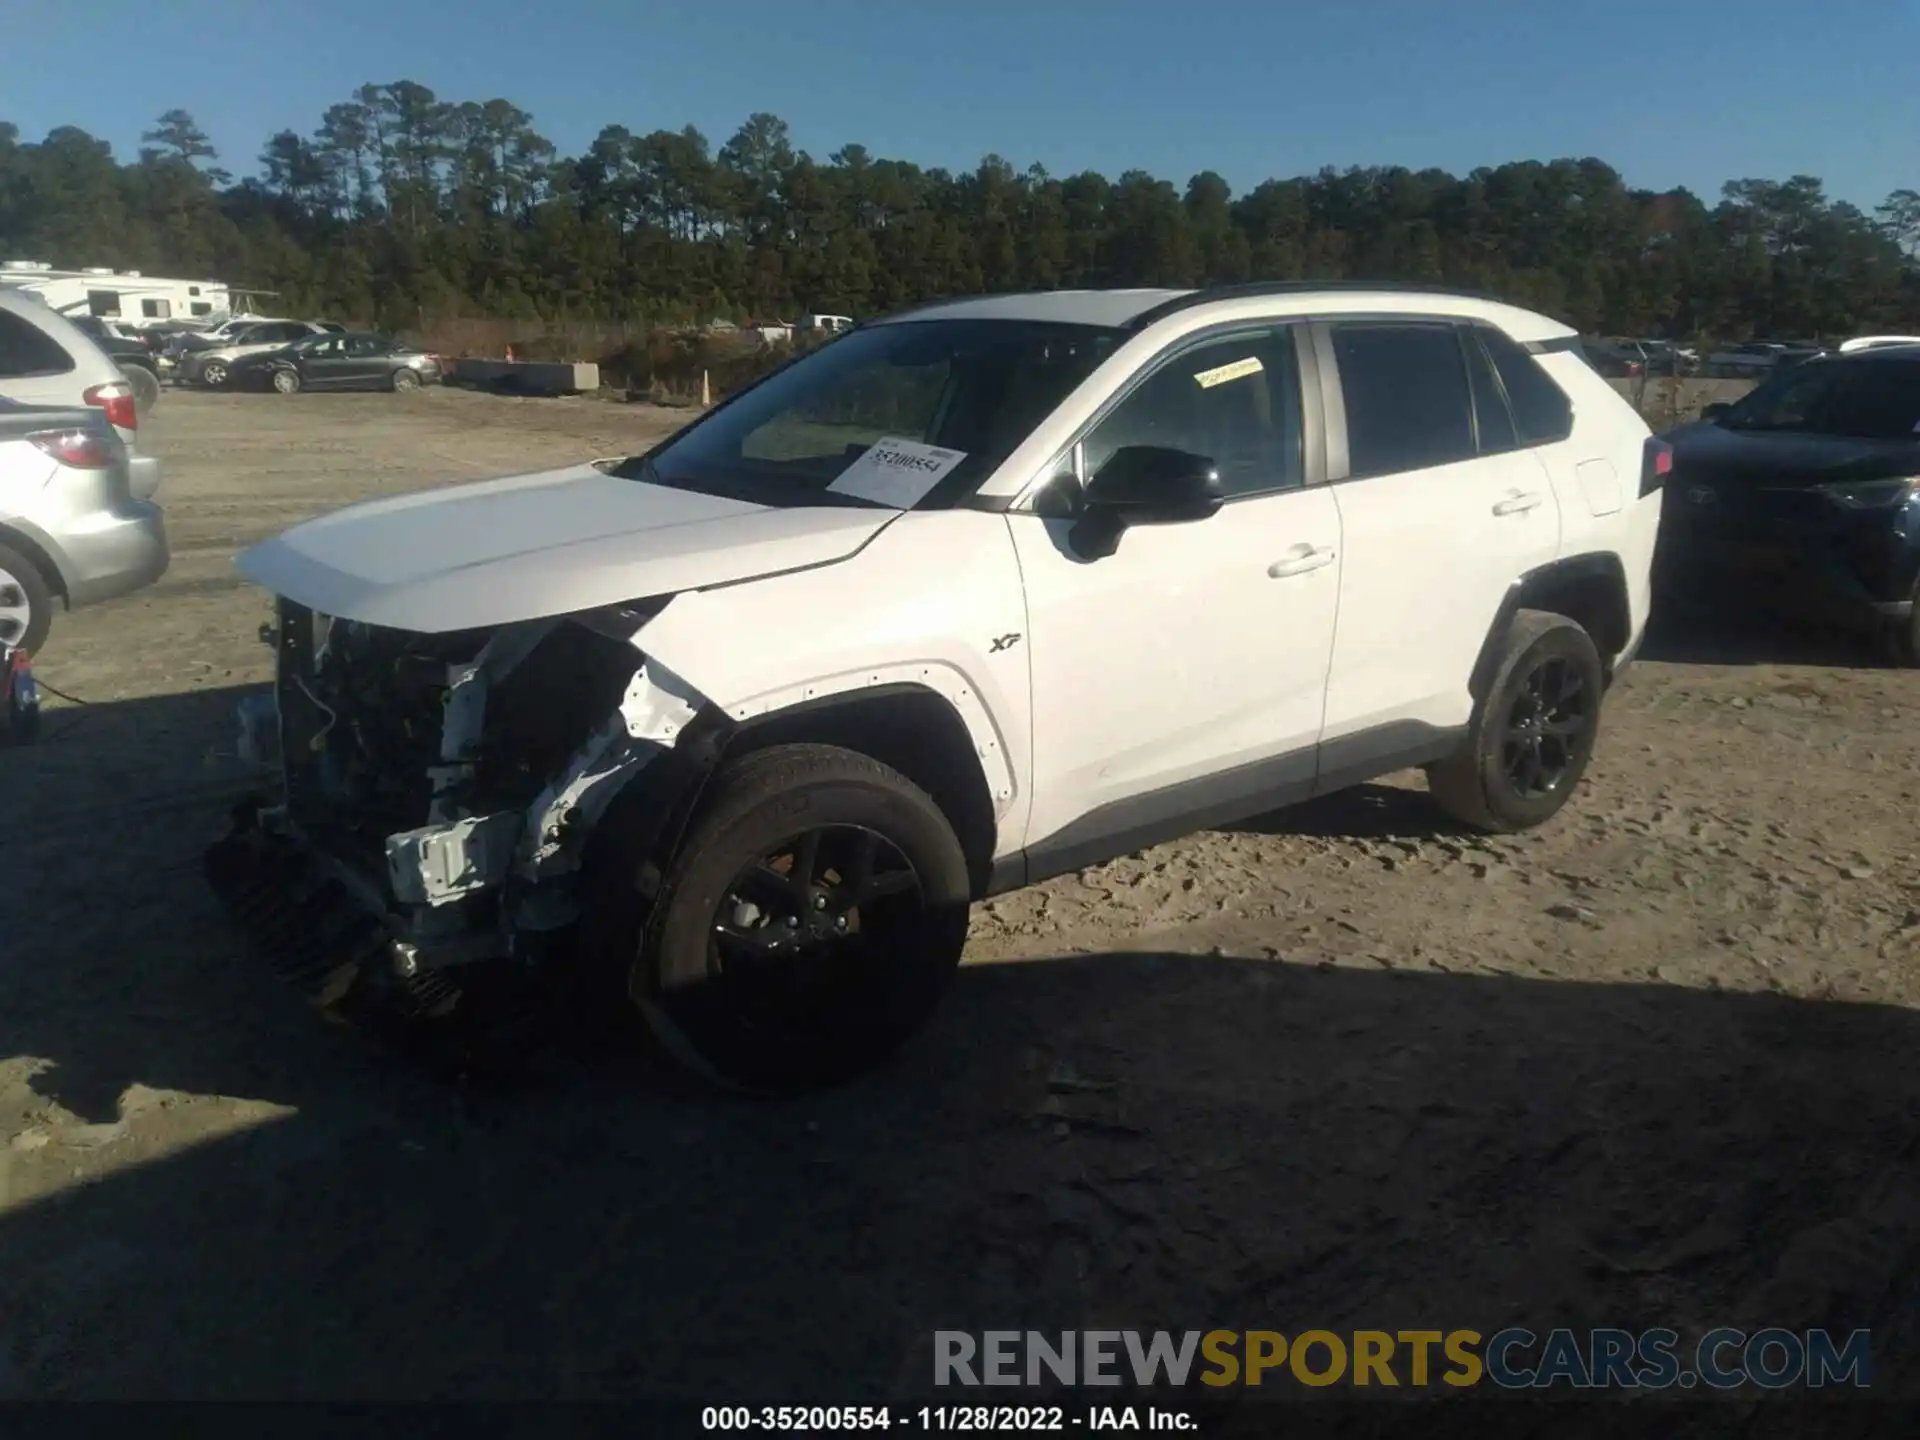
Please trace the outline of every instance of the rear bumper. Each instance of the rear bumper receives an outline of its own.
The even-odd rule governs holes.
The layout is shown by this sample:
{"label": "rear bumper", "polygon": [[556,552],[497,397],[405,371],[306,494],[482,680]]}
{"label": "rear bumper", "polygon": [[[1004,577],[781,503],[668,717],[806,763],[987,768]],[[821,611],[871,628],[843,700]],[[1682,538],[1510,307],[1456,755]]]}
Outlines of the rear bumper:
{"label": "rear bumper", "polygon": [[110,510],[79,517],[50,536],[60,569],[70,609],[99,603],[151,585],[166,572],[171,558],[161,509],[157,505],[137,499]]}
{"label": "rear bumper", "polygon": [[130,493],[136,501],[150,501],[158,491],[161,481],[161,470],[158,458],[151,456],[135,454],[130,456],[128,464]]}

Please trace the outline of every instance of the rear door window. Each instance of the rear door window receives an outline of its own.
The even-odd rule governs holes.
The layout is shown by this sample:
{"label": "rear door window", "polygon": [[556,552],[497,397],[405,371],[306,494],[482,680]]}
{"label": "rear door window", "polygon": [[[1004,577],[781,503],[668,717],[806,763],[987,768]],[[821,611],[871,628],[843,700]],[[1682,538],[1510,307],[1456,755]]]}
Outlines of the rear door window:
{"label": "rear door window", "polygon": [[1350,479],[1432,469],[1476,456],[1472,398],[1464,357],[1455,326],[1447,323],[1367,322],[1332,325],[1331,334],[1345,406]]}
{"label": "rear door window", "polygon": [[6,310],[0,310],[0,380],[59,375],[71,372],[75,362],[57,341],[24,319]]}

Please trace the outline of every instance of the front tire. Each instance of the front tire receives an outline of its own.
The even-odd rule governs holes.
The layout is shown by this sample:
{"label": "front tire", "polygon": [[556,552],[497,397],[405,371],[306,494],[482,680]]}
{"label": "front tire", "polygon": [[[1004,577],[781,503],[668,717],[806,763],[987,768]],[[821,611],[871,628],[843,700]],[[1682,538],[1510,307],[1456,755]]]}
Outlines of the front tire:
{"label": "front tire", "polygon": [[49,634],[53,618],[54,598],[44,576],[31,560],[5,545],[0,545],[0,652],[16,648],[25,649],[30,656],[38,653]]}
{"label": "front tire", "polygon": [[730,1088],[763,1093],[797,1092],[849,1079],[881,1063],[926,1022],[957,965],[967,932],[970,880],[964,852],[943,812],[918,785],[869,757],[828,745],[786,745],[753,753],[719,771],[645,918],[631,916],[638,857],[627,857],[602,872],[589,922],[601,960],[624,972],[626,995],[661,1048],[692,1072]]}
{"label": "front tire", "polygon": [[299,392],[303,385],[298,373],[290,369],[278,369],[273,372],[270,383],[274,391],[283,395],[291,395]]}
{"label": "front tire", "polygon": [[1572,619],[1550,612],[1521,610],[1512,621],[1503,658],[1465,746],[1454,755],[1427,768],[1430,793],[1449,814],[1471,828],[1490,833],[1510,833],[1539,826],[1559,813],[1582,778],[1595,748],[1605,681],[1601,659],[1590,635]]}
{"label": "front tire", "polygon": [[200,378],[203,385],[215,389],[224,388],[229,378],[229,367],[222,361],[208,361],[202,370]]}

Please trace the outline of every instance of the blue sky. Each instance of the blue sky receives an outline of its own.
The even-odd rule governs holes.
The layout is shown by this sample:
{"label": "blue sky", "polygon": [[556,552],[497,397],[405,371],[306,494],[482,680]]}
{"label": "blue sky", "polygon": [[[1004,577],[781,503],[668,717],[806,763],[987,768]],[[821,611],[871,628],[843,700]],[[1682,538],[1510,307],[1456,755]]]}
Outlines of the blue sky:
{"label": "blue sky", "polygon": [[179,105],[195,114],[235,172],[250,173],[265,136],[281,127],[310,132],[324,109],[363,82],[413,78],[449,99],[507,98],[533,113],[538,128],[571,154],[609,122],[637,131],[695,123],[719,145],[751,110],[768,109],[789,121],[797,144],[821,157],[849,140],[918,164],[969,167],[988,151],[1054,171],[1144,169],[1178,181],[1211,167],[1242,191],[1266,177],[1369,162],[1465,169],[1512,159],[1599,155],[1639,187],[1690,186],[1711,201],[1726,178],[1820,174],[1833,195],[1870,208],[1894,187],[1920,188],[1920,0],[1666,0],[923,0],[654,0],[59,0],[0,0],[0,113],[33,139],[67,122],[109,139],[125,158],[158,112]]}

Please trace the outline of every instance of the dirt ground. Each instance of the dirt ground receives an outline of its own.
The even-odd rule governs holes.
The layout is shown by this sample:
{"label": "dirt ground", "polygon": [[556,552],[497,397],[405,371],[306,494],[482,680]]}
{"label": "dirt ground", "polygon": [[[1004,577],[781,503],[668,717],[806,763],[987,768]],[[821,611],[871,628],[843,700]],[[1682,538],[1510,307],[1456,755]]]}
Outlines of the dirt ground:
{"label": "dirt ground", "polygon": [[1777,631],[1660,637],[1609,703],[1600,753],[1577,803],[1543,833],[1494,842],[1450,832],[1411,777],[1149,852],[978,907],[968,964],[936,1025],[885,1075],[804,1103],[744,1105],[679,1092],[639,1061],[578,1056],[511,1093],[454,1086],[311,1018],[240,943],[198,876],[198,855],[245,779],[233,758],[232,703],[269,674],[264,599],[230,569],[236,547],[354,498],[627,451],[676,422],[646,407],[434,393],[402,396],[167,396],[142,433],[162,458],[175,565],[156,589],[59,620],[39,674],[86,705],[51,711],[42,745],[0,753],[0,1314],[0,1398],[785,1398],[868,1404],[927,1391],[934,1328],[1394,1328],[1818,1326],[1874,1330],[1878,1388],[1914,1393],[1920,1322],[1920,1023],[1920,739],[1911,708],[1920,674],[1882,669],[1848,640]]}

